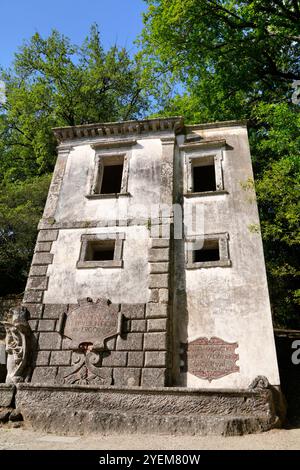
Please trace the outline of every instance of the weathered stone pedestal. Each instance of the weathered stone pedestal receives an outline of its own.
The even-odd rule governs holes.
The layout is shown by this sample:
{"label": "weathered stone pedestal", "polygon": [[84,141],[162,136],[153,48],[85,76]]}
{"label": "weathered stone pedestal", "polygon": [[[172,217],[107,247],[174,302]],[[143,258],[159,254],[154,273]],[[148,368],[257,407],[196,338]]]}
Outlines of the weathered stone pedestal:
{"label": "weathered stone pedestal", "polygon": [[2,386],[1,394],[6,406],[11,406],[13,399],[17,409],[21,412],[26,425],[43,432],[70,434],[84,434],[110,432],[127,433],[135,433],[203,435],[220,435],[229,436],[266,431],[281,424],[274,402],[273,392],[271,388],[259,388],[262,384],[257,382],[258,388],[237,391],[229,390],[205,390],[177,388],[105,387],[62,385],[17,384],[13,390],[11,385]]}

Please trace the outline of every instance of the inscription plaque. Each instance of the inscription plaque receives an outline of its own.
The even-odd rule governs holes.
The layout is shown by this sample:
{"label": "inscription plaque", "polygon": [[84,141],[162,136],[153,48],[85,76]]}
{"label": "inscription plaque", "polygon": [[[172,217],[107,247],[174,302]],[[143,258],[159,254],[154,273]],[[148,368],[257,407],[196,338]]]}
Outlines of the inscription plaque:
{"label": "inscription plaque", "polygon": [[104,340],[121,333],[121,315],[118,305],[112,304],[107,299],[99,299],[94,303],[89,299],[79,301],[79,306],[74,308],[67,316],[64,329],[64,336],[68,337],[71,341],[68,349],[77,350],[89,344],[91,345],[91,350],[100,351],[104,349]]}
{"label": "inscription plaque", "polygon": [[239,372],[239,366],[236,365],[236,361],[239,359],[239,355],[235,353],[235,349],[238,348],[238,343],[229,343],[219,338],[214,337],[210,339],[206,338],[200,338],[190,343],[184,345],[183,350],[183,358],[184,367],[182,371],[190,373],[200,378],[208,380],[210,382],[235,372]]}

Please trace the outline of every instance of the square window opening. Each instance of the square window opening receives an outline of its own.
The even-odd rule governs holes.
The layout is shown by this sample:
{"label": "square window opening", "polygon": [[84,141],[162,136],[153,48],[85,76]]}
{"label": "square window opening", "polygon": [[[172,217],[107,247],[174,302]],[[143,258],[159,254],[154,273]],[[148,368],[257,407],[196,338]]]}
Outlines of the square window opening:
{"label": "square window opening", "polygon": [[219,261],[220,259],[219,241],[217,240],[205,240],[203,248],[199,250],[194,250],[193,255],[193,262],[195,263],[202,262]]}
{"label": "square window opening", "polygon": [[216,181],[215,166],[213,161],[211,163],[199,166],[193,166],[193,192],[203,192],[216,191]]}
{"label": "square window opening", "polygon": [[102,181],[101,185],[100,194],[109,194],[120,193],[122,185],[123,168],[123,164],[119,164],[107,165],[104,166],[103,171]]}
{"label": "square window opening", "polygon": [[114,260],[115,244],[115,240],[105,240],[103,241],[92,241],[88,242],[88,244],[84,261],[105,261]]}

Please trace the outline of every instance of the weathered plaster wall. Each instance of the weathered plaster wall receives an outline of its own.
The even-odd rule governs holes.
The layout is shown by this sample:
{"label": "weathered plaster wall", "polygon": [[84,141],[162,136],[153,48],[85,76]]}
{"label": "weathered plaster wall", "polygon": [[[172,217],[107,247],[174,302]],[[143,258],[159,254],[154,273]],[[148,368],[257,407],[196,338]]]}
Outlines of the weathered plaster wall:
{"label": "weathered plaster wall", "polygon": [[[204,196],[184,199],[184,210],[187,212],[187,204],[204,205],[204,234],[229,232],[229,252],[232,266],[184,270],[184,261],[182,253],[177,256],[177,282],[186,286],[186,312],[182,306],[182,326],[178,320],[181,312],[177,312],[177,322],[179,326],[179,336],[182,343],[190,342],[200,337],[218,337],[228,342],[238,342],[239,347],[236,351],[239,355],[240,372],[231,374],[210,383],[191,374],[181,374],[181,382],[193,387],[216,388],[230,387],[237,388],[247,387],[257,375],[265,375],[273,385],[278,385],[279,381],[265,269],[261,236],[259,230],[259,221],[255,195],[252,185],[247,184],[253,177],[246,128],[236,127],[231,129],[221,128],[194,131],[206,138],[225,139],[230,148],[223,153],[223,165],[224,189],[229,193],[212,196]],[[184,157],[182,151],[180,160],[183,166]],[[187,170],[182,168],[183,173]]]}
{"label": "weathered plaster wall", "polygon": [[159,204],[161,187],[160,183],[161,173],[161,167],[162,145],[160,139],[141,139],[130,149],[105,149],[101,153],[127,152],[129,164],[128,191],[131,195],[118,198],[110,198],[91,200],[85,197],[89,192],[94,170],[95,160],[95,150],[88,144],[73,147],[68,156],[62,188],[59,196],[57,208],[54,218],[56,222],[63,221],[86,221],[122,219],[129,217],[148,217],[144,210],[148,208],[150,216],[150,204]]}
{"label": "weathered plaster wall", "polygon": [[[72,229],[60,230],[57,240],[53,242],[51,253],[53,254],[53,263],[49,265],[47,275],[49,279],[48,288],[44,294],[44,303],[76,303],[78,299],[89,297],[96,299],[102,297],[110,299],[114,303],[145,303],[148,299],[148,249],[149,231],[147,227],[141,226],[137,227],[113,227],[82,229]],[[123,268],[106,268],[76,269],[76,264],[79,258],[81,239],[81,234],[125,233],[125,239],[123,243]]]}
{"label": "weathered plaster wall", "polygon": [[[102,296],[107,297],[114,302],[137,303],[147,302],[149,297],[148,284],[148,256],[149,228],[146,221],[144,226],[116,227],[120,219],[142,218],[146,220],[151,216],[151,205],[160,204],[161,188],[162,146],[161,139],[145,138],[137,141],[136,145],[128,149],[104,149],[101,153],[127,152],[129,169],[128,186],[129,196],[91,200],[85,197],[89,192],[95,166],[95,152],[89,143],[72,147],[67,158],[61,189],[53,216],[56,224],[66,224],[76,226],[77,222],[93,226],[93,222],[109,221],[109,227],[101,228],[97,227],[80,229],[76,228],[60,229],[57,240],[53,242],[51,252],[53,256],[53,264],[49,266],[47,273],[49,280],[48,288],[44,295],[44,303],[60,302],[73,303],[79,298],[88,296],[94,298]],[[76,262],[78,261],[82,234],[114,233],[115,232],[127,233],[123,248],[123,268],[110,268],[76,269]],[[114,220],[118,221],[115,225],[111,224]]]}

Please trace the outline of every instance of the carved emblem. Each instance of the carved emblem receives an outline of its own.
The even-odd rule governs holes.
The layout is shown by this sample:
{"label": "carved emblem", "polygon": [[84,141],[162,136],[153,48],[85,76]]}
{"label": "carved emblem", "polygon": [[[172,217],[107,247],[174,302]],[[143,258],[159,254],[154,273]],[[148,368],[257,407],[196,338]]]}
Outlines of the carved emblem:
{"label": "carved emblem", "polygon": [[210,339],[206,338],[200,338],[190,343],[182,345],[182,361],[183,363],[182,372],[188,372],[200,378],[208,380],[210,382],[235,372],[239,372],[239,366],[236,365],[236,361],[239,359],[239,355],[235,353],[235,349],[238,347],[238,343],[229,343],[219,338],[214,337]]}
{"label": "carved emblem", "polygon": [[102,385],[112,385],[112,369],[99,367],[101,360],[101,353],[97,352],[91,351],[91,345],[87,344],[83,344],[81,348],[81,353],[73,354],[73,365],[69,370],[62,378],[61,382],[68,384],[89,385],[93,384]]}
{"label": "carved emblem", "polygon": [[6,334],[5,339],[5,343],[7,355],[7,370],[6,383],[15,383],[22,382],[29,377],[29,372],[30,344],[31,330],[28,321],[28,311],[24,306],[10,309],[9,314],[11,320],[1,322],[5,329]]}
{"label": "carved emblem", "polygon": [[88,343],[92,345],[91,351],[101,351],[105,349],[104,341],[109,338],[117,335],[121,333],[121,323],[122,317],[119,311],[118,305],[111,304],[109,300],[103,299],[99,299],[94,303],[90,298],[79,301],[79,306],[70,311],[67,316],[63,334],[72,340],[68,349],[76,350],[80,349],[81,344]]}
{"label": "carved emblem", "polygon": [[60,377],[60,381],[64,383],[86,385],[94,384],[107,385],[111,385],[112,381],[112,372],[110,368],[105,368],[101,367],[102,355],[107,349],[105,345],[106,340],[121,333],[122,325],[122,315],[119,311],[119,306],[112,304],[108,299],[99,299],[94,303],[90,298],[79,300],[79,306],[70,311],[65,319],[65,325],[63,329],[63,319],[59,320],[63,330],[63,335],[71,340],[68,347],[74,351],[72,358],[73,362],[72,366]]}

